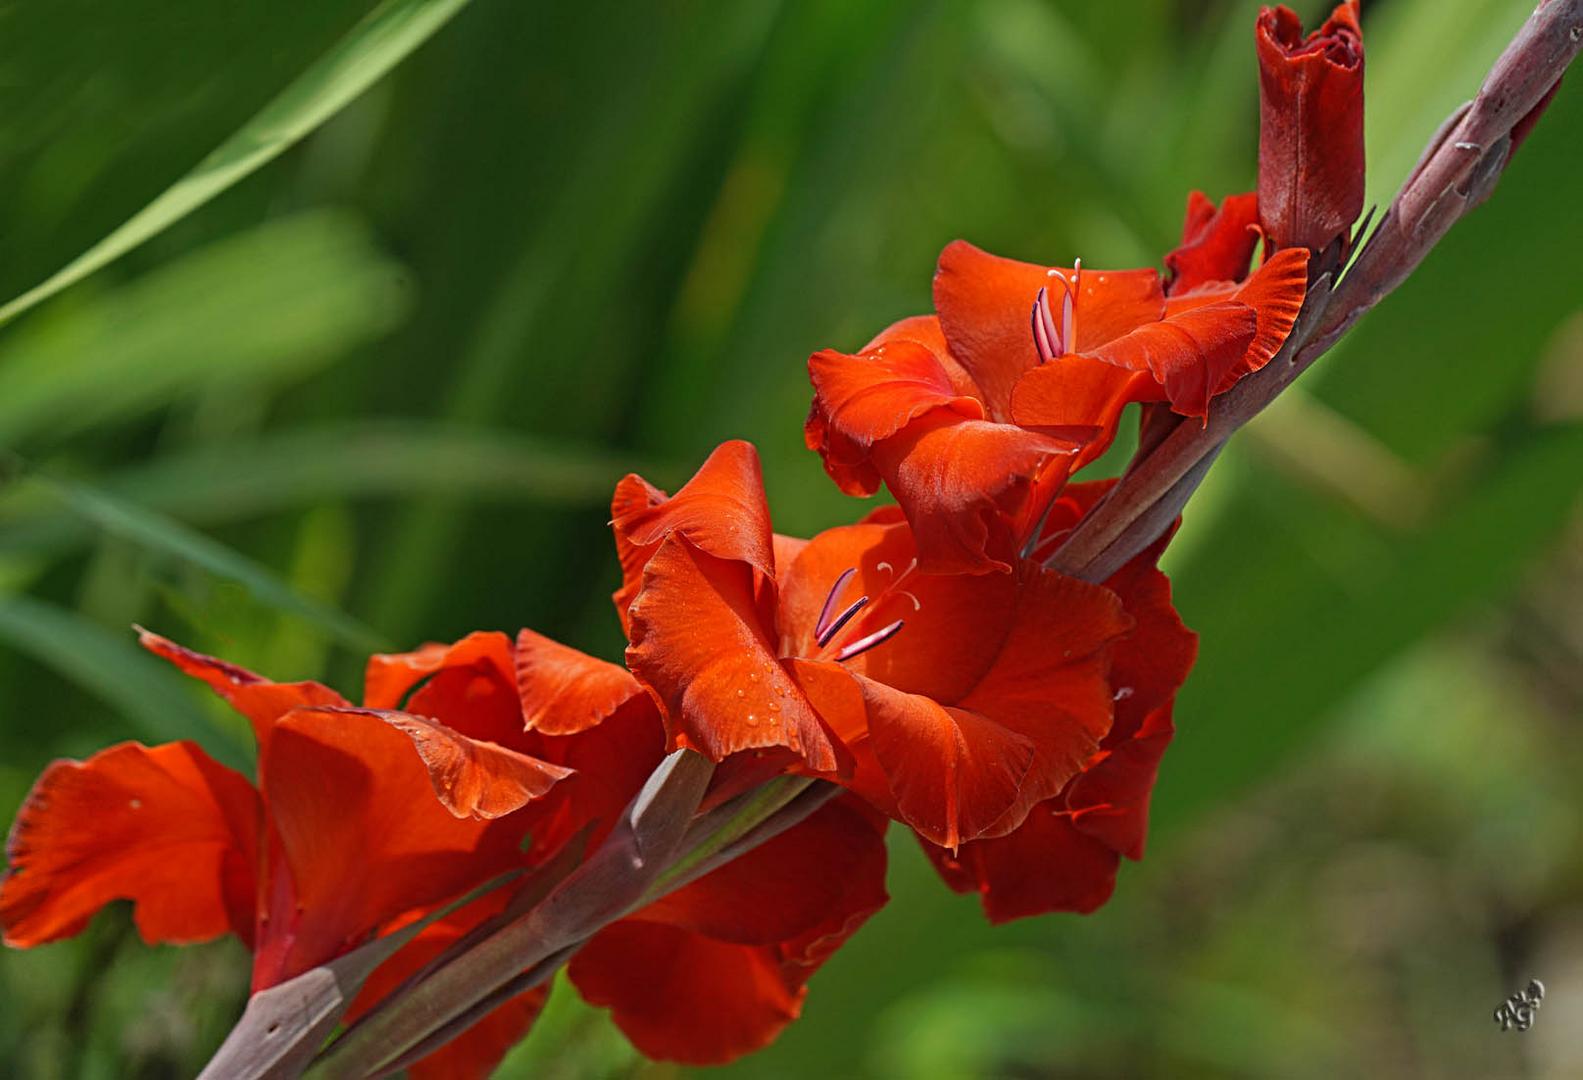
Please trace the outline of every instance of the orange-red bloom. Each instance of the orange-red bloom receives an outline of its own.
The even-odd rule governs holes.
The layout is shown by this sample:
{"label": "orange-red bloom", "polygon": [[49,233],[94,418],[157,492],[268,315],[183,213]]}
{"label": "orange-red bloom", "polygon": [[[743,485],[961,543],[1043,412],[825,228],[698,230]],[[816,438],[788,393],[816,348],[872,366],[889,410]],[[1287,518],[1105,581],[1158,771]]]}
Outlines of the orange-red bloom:
{"label": "orange-red bloom", "polygon": [[[800,1011],[806,980],[885,901],[883,822],[836,803],[749,854],[595,934],[572,961],[570,977],[591,1003],[611,1007],[614,1019],[639,1050],[652,1059],[715,1065],[769,1044]],[[409,712],[443,711],[453,729],[558,763],[573,771],[546,806],[516,815],[518,836],[531,827],[533,856],[550,854],[575,832],[593,823],[588,850],[604,836],[665,754],[663,731],[653,701],[628,671],[524,629],[514,641],[499,633],[476,633],[451,646],[433,645],[409,654],[372,659],[366,687],[370,700],[393,706],[406,696]],[[511,775],[479,757],[476,779],[443,762],[430,762],[436,791],[458,814],[479,797],[513,799]],[[522,1035],[536,1012],[521,1002],[508,1017],[500,1009],[467,1036],[504,1049]],[[460,931],[442,924],[432,929],[434,953]]]}
{"label": "orange-red bloom", "polygon": [[[42,776],[13,829],[9,872],[0,886],[0,922],[8,945],[28,946],[75,934],[110,899],[132,899],[135,920],[146,941],[190,942],[232,931],[254,950],[254,989],[266,988],[423,915],[506,870],[539,862],[589,826],[589,850],[607,833],[664,754],[663,728],[651,699],[627,671],[525,630],[514,640],[495,632],[370,660],[360,709],[318,683],[277,684],[146,633],[144,644],[215,689],[252,722],[259,747],[259,787],[189,743],[115,746],[84,763],[58,762]],[[885,900],[882,820],[836,803],[751,854],[594,936],[573,975],[650,1057],[718,1063],[766,1044],[797,1014],[808,976]],[[516,996],[410,1071],[421,1080],[485,1075],[530,1026],[548,993],[542,987]],[[507,894],[495,891],[430,926],[374,973],[348,1013],[356,1018],[479,922],[499,912]],[[697,977],[689,984],[632,977],[662,940],[666,957]],[[646,942],[647,953],[623,957],[627,941]]]}
{"label": "orange-red bloom", "polygon": [[1204,417],[1210,400],[1270,360],[1294,324],[1306,287],[1306,251],[1281,252],[1245,280],[1247,259],[1236,269],[1237,256],[1253,244],[1236,233],[1246,218],[1247,202],[1230,200],[1218,217],[1191,206],[1187,243],[1172,254],[1178,279],[1168,296],[1154,270],[1105,271],[1053,268],[996,257],[958,240],[941,254],[934,289],[937,317],[909,318],[890,327],[856,355],[826,350],[809,359],[815,398],[805,428],[806,444],[820,453],[830,475],[848,494],[871,495],[883,481],[913,525],[925,572],[1009,571],[1044,507],[1070,474],[1108,448],[1127,403],[1163,401],[1185,416]]}
{"label": "orange-red bloom", "polygon": [[[131,898],[139,929],[149,941],[193,941],[231,929],[254,948],[254,989],[266,988],[346,951],[403,913],[458,895],[514,862],[513,839],[491,831],[483,815],[461,820],[440,806],[413,745],[446,730],[434,719],[356,709],[327,687],[314,683],[278,684],[145,633],[143,644],[212,686],[251,720],[259,748],[259,787],[185,742],[150,748],[128,742],[81,762],[57,762],[44,773],[16,821],[0,910],[8,944],[35,945],[77,932],[91,914],[110,899]],[[526,800],[543,794],[568,774],[564,768],[444,732],[455,753],[497,754]]]}
{"label": "orange-red bloom", "polygon": [[694,747],[718,760],[747,749],[780,754],[815,774],[838,776],[877,807],[942,846],[1012,831],[1035,803],[1055,795],[1097,749],[1111,722],[1110,648],[1131,626],[1114,594],[1023,560],[1006,575],[922,575],[911,530],[890,510],[857,525],[830,530],[805,543],[772,536],[754,448],[741,442],[721,445],[689,484],[669,499],[633,476],[617,489],[614,528],[622,543],[647,549],[646,561],[632,560],[618,602],[630,595],[628,664],[659,701],[672,744]]}
{"label": "orange-red bloom", "polygon": [[[461,818],[441,806],[415,745],[434,761],[482,761],[523,804],[550,791],[570,770],[492,744],[477,742],[443,725],[460,714],[441,706],[423,716],[356,708],[317,682],[278,684],[145,632],[144,645],[207,683],[251,721],[260,754],[258,787],[186,741],[152,748],[126,742],[82,762],[58,761],[42,775],[14,824],[8,854],[11,867],[0,889],[0,920],[8,945],[29,946],[76,934],[99,907],[114,899],[131,899],[136,923],[145,941],[190,942],[232,931],[254,950],[253,989],[264,989],[348,951],[382,930],[462,894],[519,862],[519,830],[496,821],[482,802]],[[507,1006],[530,1016],[536,1005],[526,997]],[[451,1056],[476,1054],[477,1044],[463,1043]]]}
{"label": "orange-red bloom", "polygon": [[1300,18],[1285,6],[1262,9],[1255,28],[1260,71],[1260,123],[1258,208],[1265,233],[1274,246],[1322,250],[1345,235],[1364,207],[1363,45],[1357,0],[1344,0],[1320,29],[1304,38]]}
{"label": "orange-red bloom", "polygon": [[[1196,636],[1182,625],[1171,604],[1169,582],[1154,564],[1170,537],[1166,536],[1123,567],[1107,583],[1136,622],[1137,630],[1114,648],[1115,721],[1098,750],[1060,794],[1034,807],[1021,827],[1007,836],[964,844],[956,853],[926,844],[925,848],[947,883],[960,892],[977,892],[992,923],[1055,911],[1091,912],[1110,897],[1121,857],[1142,858],[1149,799],[1159,762],[1172,736],[1171,707],[1176,692],[1188,674],[1196,654]],[[1052,546],[1093,504],[1109,484],[1085,484],[1072,486],[1053,509],[1044,536]]]}

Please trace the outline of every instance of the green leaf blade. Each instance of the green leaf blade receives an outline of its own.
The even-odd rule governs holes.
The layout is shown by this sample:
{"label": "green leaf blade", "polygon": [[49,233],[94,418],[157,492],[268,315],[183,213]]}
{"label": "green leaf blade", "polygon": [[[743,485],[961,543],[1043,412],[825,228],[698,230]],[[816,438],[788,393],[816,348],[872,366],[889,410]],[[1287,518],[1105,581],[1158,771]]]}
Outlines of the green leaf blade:
{"label": "green leaf blade", "polygon": [[387,0],[249,121],[188,173],[110,234],[41,283],[0,307],[0,326],[102,268],[182,218],[284,152],[365,91],[449,21],[468,0]]}

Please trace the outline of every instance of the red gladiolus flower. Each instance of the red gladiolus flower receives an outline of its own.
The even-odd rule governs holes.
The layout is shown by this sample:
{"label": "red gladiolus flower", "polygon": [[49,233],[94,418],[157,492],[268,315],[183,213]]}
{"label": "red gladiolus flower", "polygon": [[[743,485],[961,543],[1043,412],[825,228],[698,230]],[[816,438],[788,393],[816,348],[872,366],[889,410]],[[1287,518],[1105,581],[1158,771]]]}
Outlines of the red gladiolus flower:
{"label": "red gladiolus flower", "polygon": [[[254,952],[253,988],[264,989],[344,953],[390,926],[454,898],[520,862],[519,831],[491,821],[487,800],[477,800],[472,817],[457,817],[439,803],[415,744],[433,764],[446,759],[495,774],[520,805],[548,793],[570,770],[492,744],[477,742],[444,726],[445,709],[423,716],[354,708],[331,689],[313,682],[278,684],[145,632],[144,645],[208,684],[250,720],[260,752],[258,787],[187,741],[150,748],[126,742],[82,762],[57,762],[43,774],[16,820],[8,851],[11,868],[0,887],[0,919],[7,945],[30,946],[75,934],[111,899],[131,899],[139,932],[148,942],[192,942],[234,931]],[[508,1006],[532,1016],[533,1000],[520,999]],[[466,1044],[451,1052],[453,1060],[470,1054]]]}
{"label": "red gladiolus flower", "polygon": [[[883,820],[838,802],[744,856],[599,932],[575,955],[568,972],[589,1002],[611,1008],[615,1022],[641,1052],[652,1059],[716,1065],[768,1045],[799,1012],[811,974],[886,900]],[[393,705],[417,685],[406,707],[416,711],[449,705],[466,709],[465,730],[494,733],[508,746],[528,749],[576,771],[557,790],[559,807],[534,819],[534,852],[549,853],[588,822],[597,822],[588,850],[602,838],[664,755],[662,726],[652,700],[627,671],[524,629],[514,644],[499,633],[477,633],[453,646],[432,646],[404,656],[376,657],[369,665],[370,698]],[[536,1010],[519,1001],[512,1014],[503,1005],[465,1036],[503,1051],[524,1033]],[[383,994],[427,960],[413,945],[405,972],[393,961],[380,970],[385,981],[366,989],[358,1004]],[[443,923],[429,931],[428,955],[436,954],[459,932]],[[724,799],[733,782],[728,773],[718,778],[710,803]],[[437,789],[450,774],[436,769]]]}
{"label": "red gladiolus flower", "polygon": [[[1099,749],[1059,795],[1033,808],[1023,825],[1007,836],[964,844],[957,853],[925,843],[925,849],[948,884],[959,892],[977,892],[992,923],[1057,911],[1092,912],[1112,894],[1120,858],[1142,858],[1149,799],[1159,762],[1172,736],[1171,709],[1175,693],[1185,680],[1196,655],[1196,636],[1182,625],[1171,604],[1169,580],[1154,565],[1169,538],[1167,534],[1106,581],[1136,622],[1136,630],[1116,646],[1113,656],[1115,720]],[[1105,483],[1070,487],[1051,513],[1044,541],[1050,547],[1081,518],[1110,485]]]}
{"label": "red gladiolus flower", "polygon": [[513,783],[523,803],[544,794],[569,773],[562,767],[469,739],[430,718],[354,708],[332,690],[317,683],[277,684],[145,632],[144,645],[210,685],[251,720],[259,749],[259,788],[186,742],[150,748],[124,743],[81,763],[59,762],[44,773],[17,820],[2,901],[7,942],[29,946],[76,933],[94,911],[113,898],[131,898],[140,930],[148,940],[193,941],[232,929],[255,949],[254,990],[275,984],[349,950],[396,916],[460,894],[511,864],[513,839],[492,834],[486,813],[462,820],[439,806],[413,744],[449,747],[456,756],[477,755]]}
{"label": "red gladiolus flower", "polygon": [[615,500],[614,526],[620,543],[647,556],[630,560],[620,597],[630,596],[628,665],[657,698],[672,744],[690,746],[718,760],[749,749],[779,754],[802,769],[839,778],[874,805],[944,847],[1013,830],[1034,804],[1054,796],[1097,749],[1111,722],[1110,648],[1131,626],[1114,594],[1022,560],[1005,576],[919,574],[913,534],[893,510],[883,510],[858,525],[830,530],[805,543],[773,537],[753,446],[738,442],[721,445],[689,484],[670,500],[634,476],[622,481]]}
{"label": "red gladiolus flower", "polygon": [[1276,247],[1305,247],[1319,252],[1344,235],[1362,211],[1364,195],[1363,48],[1357,0],[1340,3],[1322,27],[1304,39],[1300,18],[1285,6],[1262,9],[1255,28],[1260,71],[1260,128],[1258,206],[1265,234]]}
{"label": "red gladiolus flower", "polygon": [[[233,931],[254,950],[254,990],[266,988],[406,924],[508,869],[537,863],[590,824],[589,851],[608,831],[664,754],[662,725],[651,699],[628,672],[525,630],[515,641],[495,632],[369,660],[364,708],[317,683],[278,684],[145,633],[144,645],[210,685],[252,721],[259,746],[260,787],[188,744],[116,746],[83,763],[59,762],[42,776],[13,830],[9,872],[0,886],[0,922],[8,944],[27,947],[74,934],[111,899],[129,898],[146,941],[191,942]],[[855,806],[832,804],[760,849],[596,934],[580,956],[573,976],[651,1058],[717,1063],[767,1044],[797,1014],[809,976],[885,900],[883,821]],[[543,987],[516,996],[410,1070],[419,1080],[486,1075],[533,1022],[548,993]],[[500,911],[508,895],[497,890],[428,927],[373,974],[347,1015],[354,1020],[478,923]],[[658,962],[692,974],[688,980],[660,970],[632,978]]]}
{"label": "red gladiolus flower", "polygon": [[1193,285],[1165,292],[1154,270],[1104,271],[1051,268],[999,258],[958,240],[943,251],[934,283],[937,317],[898,322],[853,356],[826,349],[809,359],[815,397],[805,429],[806,444],[820,453],[830,475],[847,494],[870,495],[885,482],[912,523],[926,573],[1009,571],[1046,505],[1072,472],[1102,454],[1115,435],[1123,408],[1131,402],[1167,401],[1182,415],[1205,417],[1209,400],[1270,360],[1290,331],[1306,290],[1306,252],[1279,253],[1245,281],[1246,261],[1231,280],[1210,280],[1206,273],[1231,269],[1242,240],[1233,235],[1247,204],[1228,200],[1220,221],[1190,221],[1191,243],[1175,251],[1179,276]]}

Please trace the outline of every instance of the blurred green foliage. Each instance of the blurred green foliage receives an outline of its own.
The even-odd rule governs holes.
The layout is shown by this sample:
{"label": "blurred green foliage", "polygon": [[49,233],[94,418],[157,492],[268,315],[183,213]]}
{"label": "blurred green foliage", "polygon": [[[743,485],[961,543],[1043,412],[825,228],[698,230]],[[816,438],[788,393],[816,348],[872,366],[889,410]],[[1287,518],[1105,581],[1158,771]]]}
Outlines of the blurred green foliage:
{"label": "blurred green foliage", "polygon": [[[757,441],[780,528],[804,534],[855,515],[800,444],[809,351],[858,345],[892,319],[928,309],[933,256],[952,237],[1035,260],[1150,265],[1172,245],[1189,187],[1218,196],[1252,184],[1257,120],[1251,1],[868,0],[468,5],[411,58],[295,146],[293,138],[443,20],[453,4],[392,0],[369,32],[370,3],[222,5],[13,5],[0,9],[0,301],[42,283],[187,177],[168,229],[0,329],[0,584],[0,812],[8,819],[44,762],[127,739],[193,738],[238,764],[249,754],[241,724],[134,647],[132,621],[281,678],[323,677],[356,691],[361,650],[525,624],[611,657],[618,650],[604,500],[624,470],[673,486],[721,438]],[[1181,610],[1203,639],[1156,797],[1154,847],[1100,914],[989,927],[897,838],[890,906],[815,978],[804,1018],[772,1048],[727,1070],[752,1077],[1575,1075],[1583,1071],[1583,880],[1579,877],[1583,694],[1583,308],[1575,267],[1583,95],[1565,87],[1493,199],[1217,464],[1169,557]],[[0,956],[0,1074],[32,1077],[189,1076],[223,1035],[245,989],[240,947],[145,948],[119,910],[70,943]],[[1467,96],[1529,7],[1527,0],[1377,0],[1366,5],[1371,200],[1384,204],[1445,112]],[[607,1019],[563,992],[504,1076],[676,1075],[636,1061]],[[1552,988],[1533,1032],[1501,1036],[1488,1011],[1534,975]]]}

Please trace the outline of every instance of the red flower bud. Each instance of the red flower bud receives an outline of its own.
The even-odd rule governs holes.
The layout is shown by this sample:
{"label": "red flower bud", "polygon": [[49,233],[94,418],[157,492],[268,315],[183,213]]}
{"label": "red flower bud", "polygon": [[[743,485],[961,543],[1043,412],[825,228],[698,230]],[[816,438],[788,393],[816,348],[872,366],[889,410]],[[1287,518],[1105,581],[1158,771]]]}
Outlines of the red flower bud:
{"label": "red flower bud", "polygon": [[1258,197],[1261,220],[1267,237],[1278,247],[1305,247],[1321,251],[1346,232],[1362,211],[1364,198],[1363,47],[1356,0],[1339,4],[1323,26],[1305,39],[1299,17],[1284,6],[1262,9],[1256,25],[1261,111]]}

